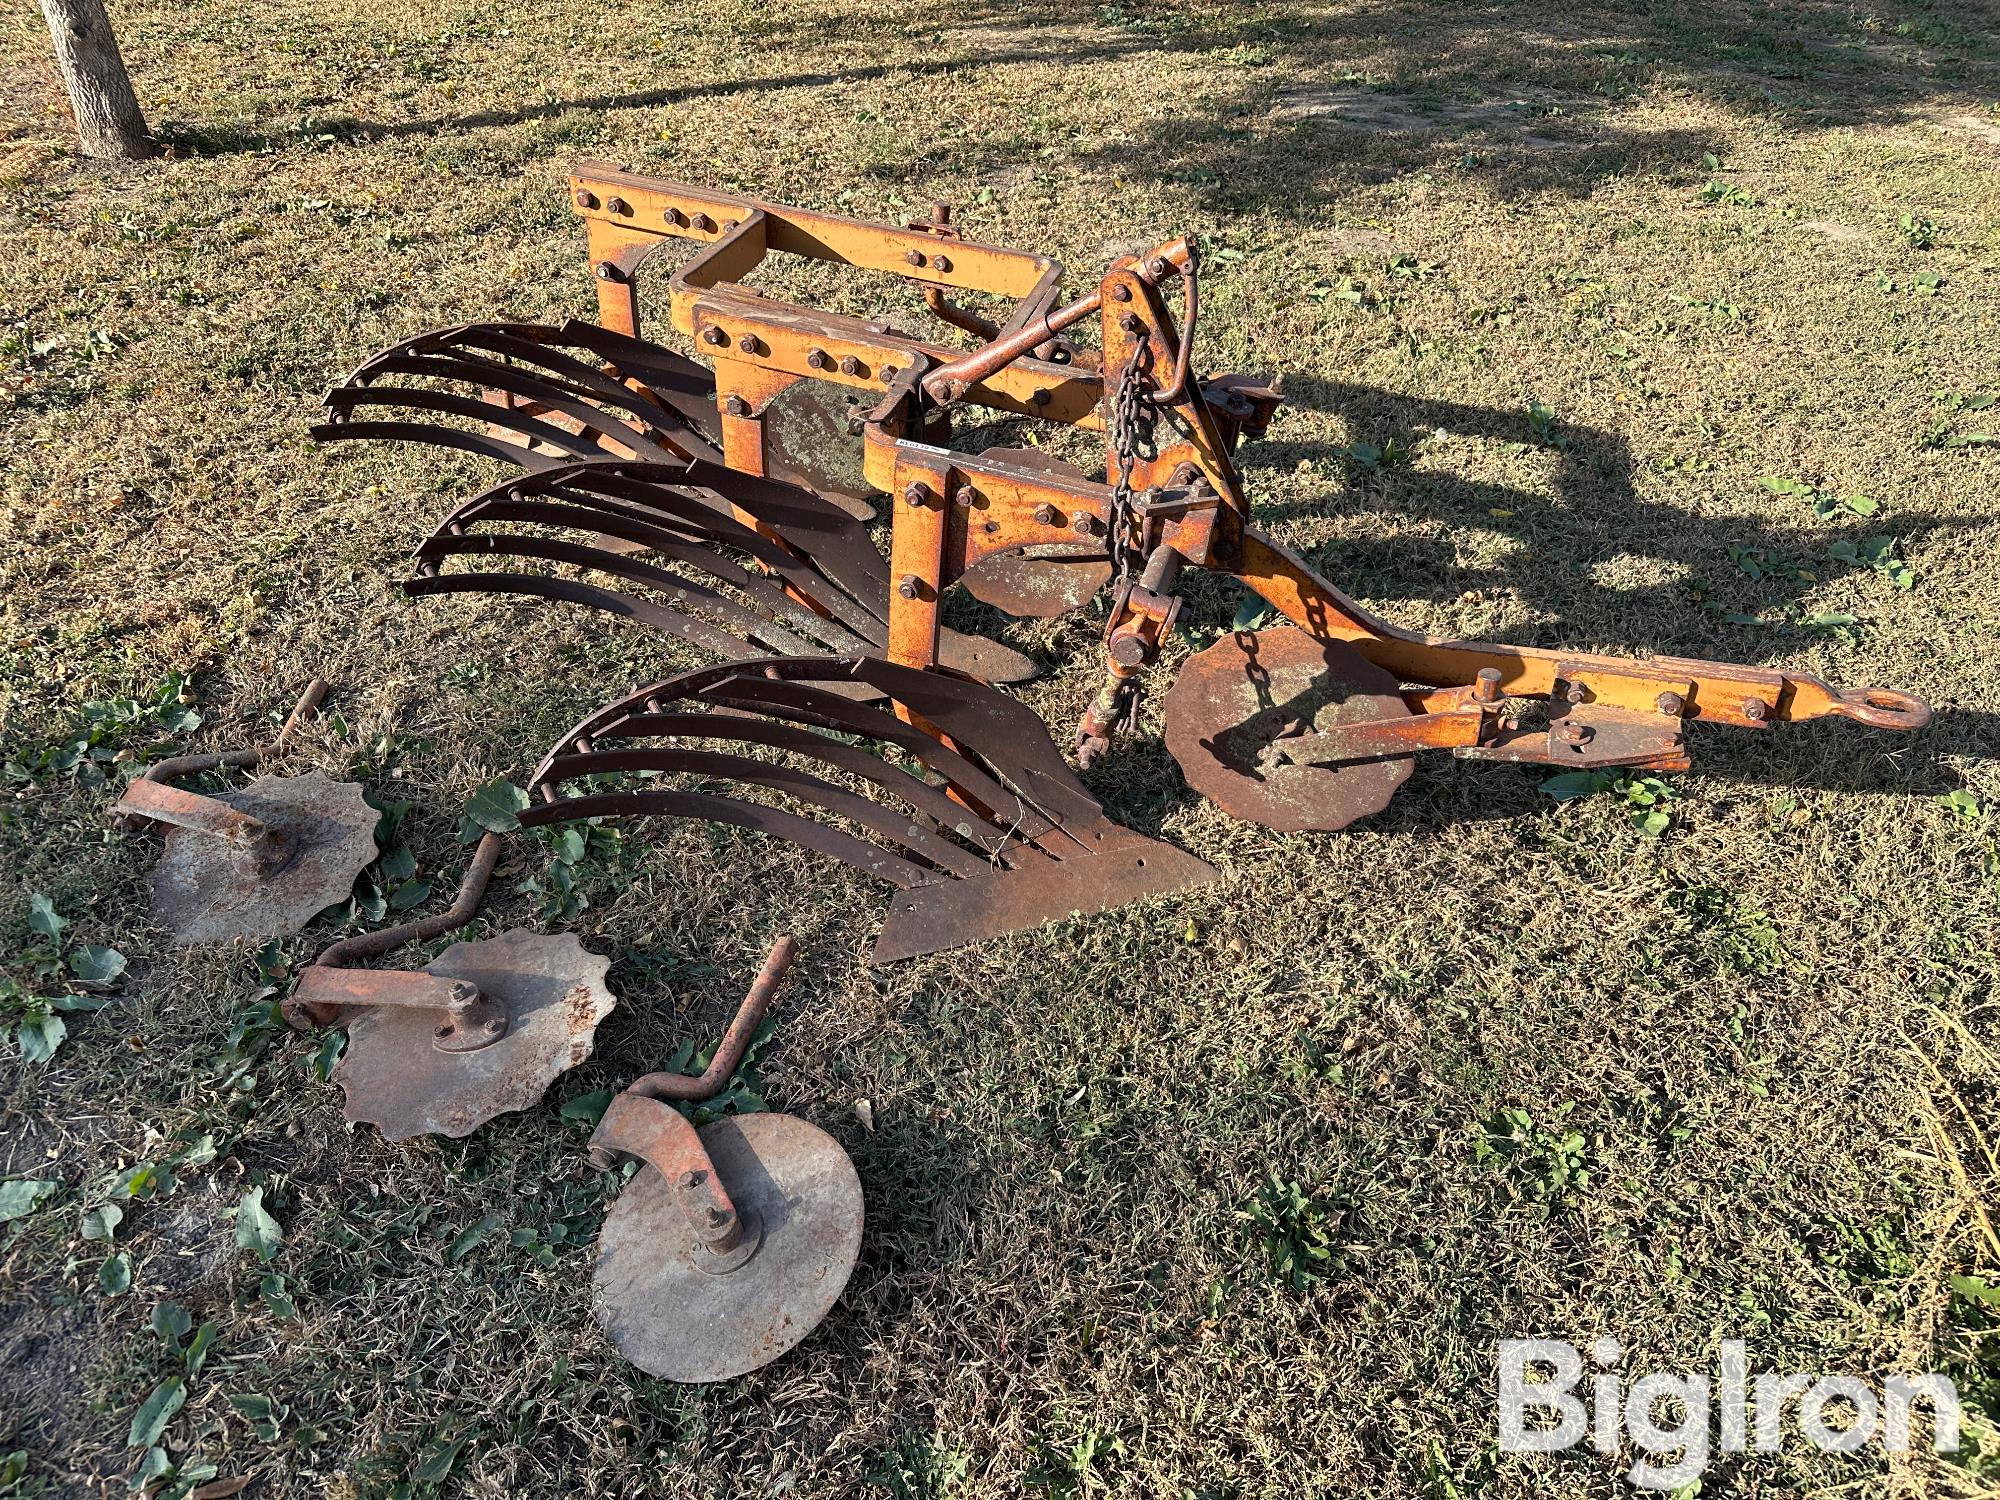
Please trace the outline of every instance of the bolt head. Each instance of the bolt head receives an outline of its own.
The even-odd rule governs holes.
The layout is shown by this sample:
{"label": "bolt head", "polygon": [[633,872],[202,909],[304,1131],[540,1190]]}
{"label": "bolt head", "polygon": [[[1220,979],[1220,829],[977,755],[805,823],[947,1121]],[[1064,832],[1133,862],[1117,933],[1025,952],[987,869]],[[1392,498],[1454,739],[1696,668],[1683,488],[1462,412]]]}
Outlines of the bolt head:
{"label": "bolt head", "polygon": [[761,351],[761,345],[754,335],[747,332],[739,336],[737,343],[740,350],[745,354],[756,355]]}
{"label": "bolt head", "polygon": [[575,196],[576,205],[582,210],[595,210],[599,205],[599,200],[594,194],[586,190],[578,190]]}
{"label": "bolt head", "polygon": [[1562,695],[1564,701],[1572,705],[1582,703],[1585,699],[1587,691],[1582,683],[1575,681],[1570,681],[1565,684]]}
{"label": "bolt head", "polygon": [[1127,313],[1120,318],[1120,329],[1129,334],[1137,334],[1142,330],[1143,326],[1142,320],[1135,314]]}
{"label": "bolt head", "polygon": [[616,281],[621,278],[617,267],[611,261],[599,261],[593,267],[593,272],[597,279],[608,282]]}
{"label": "bolt head", "polygon": [[1750,698],[1745,700],[1742,710],[1744,717],[1753,722],[1760,722],[1766,718],[1768,711],[1768,705],[1762,700],[1758,698]]}
{"label": "bolt head", "polygon": [[859,360],[852,355],[841,357],[838,366],[840,373],[851,377],[856,376],[861,372],[861,366]]}
{"label": "bolt head", "polygon": [[1055,506],[1045,503],[1036,507],[1033,513],[1033,518],[1037,524],[1045,526],[1052,526],[1057,524],[1060,518]]}
{"label": "bolt head", "polygon": [[808,351],[806,362],[809,368],[816,370],[825,370],[830,365],[830,358],[824,350],[815,348]]}
{"label": "bolt head", "polygon": [[937,273],[944,274],[949,273],[953,267],[951,262],[945,255],[935,255],[932,259],[932,267]]}
{"label": "bolt head", "polygon": [[1087,536],[1093,534],[1097,530],[1098,522],[1094,516],[1087,512],[1079,512],[1071,517],[1071,530],[1077,534]]}
{"label": "bolt head", "polygon": [[611,213],[622,215],[630,215],[632,211],[630,204],[621,198],[614,196],[606,200],[605,207]]}
{"label": "bolt head", "polygon": [[715,230],[715,221],[705,213],[693,215],[690,221],[690,227],[700,232],[706,233]]}
{"label": "bolt head", "polygon": [[1656,700],[1656,708],[1663,714],[1677,717],[1681,715],[1685,707],[1684,697],[1678,693],[1667,691],[1659,694]]}
{"label": "bolt head", "polygon": [[906,600],[914,600],[918,598],[920,593],[920,582],[915,575],[905,575],[901,578],[897,590],[900,597]]}
{"label": "bolt head", "polygon": [[1164,278],[1174,270],[1172,265],[1165,257],[1156,257],[1148,263],[1148,271],[1156,280]]}
{"label": "bolt head", "polygon": [[668,225],[674,227],[685,227],[688,221],[686,215],[676,208],[670,207],[663,211],[663,221]]}
{"label": "bolt head", "polygon": [[1114,285],[1111,292],[1113,300],[1120,303],[1129,302],[1131,298],[1131,292],[1129,286],[1121,282]]}
{"label": "bolt head", "polygon": [[927,486],[920,482],[913,482],[905,488],[904,497],[907,504],[913,507],[922,507],[927,503],[930,497],[930,492]]}
{"label": "bolt head", "polygon": [[1114,661],[1123,666],[1138,667],[1146,664],[1150,651],[1147,641],[1136,632],[1122,631],[1113,637],[1109,645],[1109,653]]}
{"label": "bolt head", "polygon": [[724,329],[711,325],[703,330],[701,337],[705,344],[718,347],[726,346],[728,342],[728,336]]}
{"label": "bolt head", "polygon": [[906,252],[904,258],[906,263],[914,267],[923,267],[926,263],[926,256],[920,251],[913,249]]}
{"label": "bolt head", "polygon": [[1047,390],[1038,388],[1031,393],[1030,398],[1031,404],[1039,408],[1047,405],[1052,398]]}
{"label": "bolt head", "polygon": [[736,417],[744,417],[749,415],[750,409],[748,402],[739,395],[731,395],[724,400],[723,407],[724,411],[729,415]]}

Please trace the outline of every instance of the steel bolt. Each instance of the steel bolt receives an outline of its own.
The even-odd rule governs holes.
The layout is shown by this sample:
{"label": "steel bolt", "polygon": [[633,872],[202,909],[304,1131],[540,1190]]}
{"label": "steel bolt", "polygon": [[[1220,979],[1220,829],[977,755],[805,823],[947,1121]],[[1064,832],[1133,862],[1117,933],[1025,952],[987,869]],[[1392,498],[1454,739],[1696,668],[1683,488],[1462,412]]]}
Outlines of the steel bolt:
{"label": "steel bolt", "polygon": [[1044,503],[1037,506],[1033,513],[1033,518],[1036,523],[1043,526],[1053,526],[1059,523],[1060,517],[1059,513],[1053,505]]}
{"label": "steel bolt", "polygon": [[1071,517],[1070,527],[1072,531],[1081,536],[1093,535],[1098,528],[1098,520],[1088,512],[1079,512]]}
{"label": "steel bolt", "polygon": [[1588,691],[1580,681],[1570,681],[1565,684],[1562,695],[1565,702],[1574,705],[1584,702]]}
{"label": "steel bolt", "polygon": [[972,485],[965,485],[958,490],[954,497],[955,503],[963,507],[975,507],[984,505],[984,499]]}
{"label": "steel bolt", "polygon": [[927,504],[931,496],[929,488],[921,482],[912,482],[905,488],[904,499],[910,507],[921,507]]}
{"label": "steel bolt", "polygon": [[1488,667],[1479,670],[1476,675],[1473,694],[1475,701],[1482,703],[1491,703],[1497,701],[1500,695],[1502,675],[1498,668]]}
{"label": "steel bolt", "polygon": [[899,372],[895,366],[885,365],[879,369],[879,377],[885,384],[895,379]]}
{"label": "steel bolt", "polygon": [[1742,709],[1744,717],[1753,722],[1761,722],[1766,718],[1768,711],[1768,705],[1762,700],[1754,697],[1745,700]]}
{"label": "steel bolt", "polygon": [[717,347],[727,347],[729,340],[727,333],[718,326],[710,325],[702,331],[701,338],[703,343]]}
{"label": "steel bolt", "polygon": [[940,254],[932,257],[932,267],[938,274],[948,274],[952,268],[952,262],[945,256]]}
{"label": "steel bolt", "polygon": [[926,256],[920,251],[913,249],[905,253],[905,262],[913,267],[923,267],[926,263]]}
{"label": "steel bolt", "polygon": [[663,221],[669,226],[678,228],[687,226],[687,216],[677,208],[669,207],[663,211]]}
{"label": "steel bolt", "polygon": [[744,354],[755,355],[759,353],[761,347],[754,334],[746,332],[738,337],[738,347]]}
{"label": "steel bolt", "polygon": [[731,395],[724,400],[723,407],[724,412],[733,417],[748,417],[751,409],[748,402],[739,395]]}
{"label": "steel bolt", "polygon": [[1131,301],[1131,292],[1128,285],[1121,283],[1113,285],[1111,293],[1113,300],[1121,303]]}
{"label": "steel bolt", "polygon": [[915,574],[904,574],[898,584],[897,591],[900,597],[906,600],[914,600],[920,597],[921,589],[921,582]]}
{"label": "steel bolt", "polygon": [[586,190],[579,190],[575,196],[575,202],[580,209],[587,210],[595,210],[599,205],[599,201],[594,194]]}
{"label": "steel bolt", "polygon": [[687,1170],[679,1180],[679,1185],[684,1189],[691,1189],[699,1185],[701,1179],[699,1173],[693,1170]]}
{"label": "steel bolt", "polygon": [[690,226],[697,231],[705,233],[713,231],[715,227],[715,221],[704,213],[699,213],[692,216]]}
{"label": "steel bolt", "polygon": [[608,282],[614,282],[622,279],[620,270],[615,264],[609,261],[598,261],[593,267],[593,272],[597,279]]}
{"label": "steel bolt", "polygon": [[1051,398],[1050,394],[1047,390],[1038,388],[1031,393],[1029,398],[1032,405],[1039,408],[1047,405]]}
{"label": "steel bolt", "polygon": [[1148,263],[1147,268],[1151,276],[1157,280],[1163,279],[1173,271],[1172,265],[1165,257],[1156,257]]}
{"label": "steel bolt", "polygon": [[828,368],[831,362],[826,352],[816,347],[808,351],[806,362],[809,368],[815,370],[824,370]]}
{"label": "steel bolt", "polygon": [[1666,690],[1657,696],[1656,705],[1659,712],[1666,715],[1678,717],[1684,712],[1685,700],[1682,694]]}
{"label": "steel bolt", "polygon": [[990,535],[998,533],[1001,528],[1000,523],[996,520],[988,519],[983,526],[983,530],[985,534]]}
{"label": "steel bolt", "polygon": [[739,227],[738,220],[724,220],[721,225],[721,230],[725,233],[729,233],[734,231]]}
{"label": "steel bolt", "polygon": [[839,360],[838,368],[841,374],[851,377],[859,375],[862,367],[858,359],[852,355],[843,357]]}
{"label": "steel bolt", "polygon": [[1120,329],[1129,334],[1137,334],[1143,330],[1143,322],[1135,313],[1127,313],[1120,318]]}
{"label": "steel bolt", "polygon": [[609,212],[620,215],[630,215],[632,211],[630,204],[621,198],[614,196],[606,200],[605,207]]}
{"label": "steel bolt", "polygon": [[1586,742],[1591,736],[1592,731],[1589,727],[1579,722],[1565,720],[1560,726],[1560,737],[1564,742],[1574,745],[1580,745]]}
{"label": "steel bolt", "polygon": [[707,1220],[710,1228],[717,1229],[724,1227],[730,1222],[732,1216],[725,1210],[718,1207],[710,1207],[707,1212]]}

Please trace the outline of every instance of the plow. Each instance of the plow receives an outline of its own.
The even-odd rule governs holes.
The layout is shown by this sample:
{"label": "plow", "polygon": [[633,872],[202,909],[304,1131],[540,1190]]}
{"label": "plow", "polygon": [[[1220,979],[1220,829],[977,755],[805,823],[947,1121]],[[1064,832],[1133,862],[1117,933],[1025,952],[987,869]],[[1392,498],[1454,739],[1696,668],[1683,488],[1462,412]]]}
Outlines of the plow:
{"label": "plow", "polygon": [[[617,619],[707,660],[586,713],[534,767],[522,827],[626,818],[708,823],[794,844],[891,889],[872,960],[893,963],[1203,885],[1220,873],[1192,852],[1117,823],[1084,781],[1134,730],[1150,690],[1164,703],[1164,742],[1190,789],[1229,815],[1285,832],[1334,832],[1384,810],[1426,753],[1573,770],[1686,770],[1691,724],[1760,733],[1822,717],[1911,732],[1930,720],[1925,703],[1894,688],[1841,689],[1807,673],[1670,657],[1631,658],[1423,635],[1374,616],[1255,524],[1236,454],[1265,433],[1283,399],[1272,383],[1199,364],[1200,257],[1186,237],[1116,260],[1078,296],[1049,257],[969,240],[944,204],[900,225],[875,224],[582,164],[568,181],[598,302],[593,322],[465,324],[412,337],[367,360],[324,398],[323,442],[401,441],[490,460],[500,475],[436,522],[413,550],[408,596],[479,595]],[[791,959],[783,939],[702,1079],[648,1074],[612,1100],[590,1148],[598,1165],[639,1164],[605,1226],[596,1281],[597,1315],[614,1343],[644,1369],[676,1380],[723,1380],[782,1355],[831,1309],[859,1253],[862,1198],[852,1165],[830,1135],[780,1115],[694,1123],[678,1109],[721,1089]],[[485,835],[447,912],[334,944],[304,971],[284,1010],[295,1025],[345,1028],[347,1116],[392,1138],[466,1134],[500,1114],[532,1107],[556,1076],[582,1062],[614,1007],[608,962],[570,936],[514,932],[450,946],[420,969],[370,969],[365,962],[464,928],[477,915],[504,836]],[[157,915],[183,942],[294,932],[343,895],[372,854],[372,816],[355,789],[312,776],[264,779],[223,797],[181,791],[175,777],[260,762],[257,751],[168,762],[130,784],[117,811],[169,829],[154,883]],[[1093,694],[1074,722],[1052,727],[1009,691],[1038,668],[1012,645],[944,624],[948,596],[956,590],[1016,619],[1101,615]],[[1159,685],[1152,671],[1183,618],[1183,586],[1205,569],[1264,601],[1283,623],[1224,632]],[[905,296],[924,330],[790,302],[766,288],[788,261],[837,266]],[[1093,454],[1076,464],[1049,451],[1064,429]],[[1002,447],[972,441],[997,426],[1029,436]]]}
{"label": "plow", "polygon": [[[809,845],[910,892],[877,959],[910,956],[1186,885],[1206,868],[1134,833],[1114,840],[1130,857],[1052,882],[1024,874],[1112,840],[1101,810],[1048,749],[1064,743],[1087,771],[1134,725],[1150,669],[1177,623],[1188,570],[1227,574],[1283,617],[1275,629],[1231,632],[1187,661],[1165,694],[1165,742],[1191,788],[1231,815],[1287,831],[1334,831],[1382,810],[1425,752],[1571,769],[1685,770],[1690,723],[1767,733],[1780,724],[1833,716],[1892,731],[1922,727],[1927,706],[1896,689],[1840,690],[1809,674],[1674,658],[1634,659],[1420,635],[1376,618],[1256,525],[1234,455],[1265,431],[1282,399],[1263,379],[1204,371],[1195,360],[1201,278],[1196,244],[1180,237],[1115,261],[1084,295],[1063,301],[1064,268],[1046,256],[969,240],[944,204],[900,226],[871,224],[584,164],[569,179],[597,297],[597,323],[464,325],[409,339],[366,362],[328,396],[322,440],[405,439],[476,453],[514,471],[447,516],[417,548],[409,594],[500,593],[606,611],[715,655],[727,667],[662,683],[587,721],[536,773],[537,819],[625,814],[721,821]],[[1075,724],[1052,731],[998,691],[1035,670],[1016,650],[942,624],[954,588],[1018,618],[1102,607],[1101,686]],[[781,300],[754,283],[787,260],[826,262],[904,285],[933,326],[924,333]],[[920,806],[911,780],[868,776],[845,746],[840,764],[866,791],[827,781],[824,736],[861,734],[831,698],[882,704],[867,720],[928,771]],[[1004,422],[1081,430],[1102,443],[1098,474],[1028,445],[966,451],[957,435]],[[784,806],[708,791],[667,792],[661,778],[750,780]],[[580,774],[593,778],[589,797],[563,795]],[[759,765],[802,757],[783,777]],[[645,337],[656,321],[681,348]]]}

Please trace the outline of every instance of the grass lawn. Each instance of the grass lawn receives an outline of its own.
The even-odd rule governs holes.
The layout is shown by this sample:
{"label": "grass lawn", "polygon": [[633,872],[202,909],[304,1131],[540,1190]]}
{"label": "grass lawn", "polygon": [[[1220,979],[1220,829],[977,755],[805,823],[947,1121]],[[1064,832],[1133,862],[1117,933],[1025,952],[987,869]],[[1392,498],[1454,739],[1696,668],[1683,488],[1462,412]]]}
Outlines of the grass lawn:
{"label": "grass lawn", "polygon": [[[36,9],[14,6],[0,35],[0,746],[1,1181],[0,1265],[0,1496],[124,1494],[135,1414],[173,1376],[185,1397],[159,1441],[182,1478],[256,1475],[250,1496],[1615,1496],[1632,1457],[1496,1451],[1495,1342],[1510,1335],[1622,1341],[1625,1372],[1713,1369],[1720,1340],[1742,1338],[1758,1371],[1951,1373],[1968,1402],[1960,1455],[1716,1455],[1700,1494],[1978,1495],[2000,1483],[2000,770],[2000,6],[1932,3],[1263,3],[633,5],[120,0],[113,15],[143,105],[171,156],[126,169],[76,159]],[[176,950],[145,915],[153,836],[112,832],[104,809],[130,760],[256,741],[314,673],[335,683],[328,710],[280,762],[365,781],[441,908],[463,867],[459,807],[613,693],[697,659],[565,610],[401,598],[403,555],[441,511],[494,476],[476,459],[307,438],[320,390],[392,339],[450,321],[588,315],[595,303],[562,176],[575,157],[898,222],[943,197],[974,236],[1053,252],[1085,287],[1112,256],[1183,230],[1204,238],[1203,361],[1282,379],[1289,404],[1243,460],[1260,520],[1376,611],[1435,633],[1783,665],[1924,694],[1939,716],[1915,738],[1840,724],[1697,735],[1659,832],[1618,792],[1554,802],[1531,769],[1425,760],[1385,814],[1341,835],[1272,835],[1194,799],[1160,743],[1159,705],[1178,661],[1229,622],[1234,585],[1196,581],[1189,632],[1152,676],[1142,731],[1089,780],[1114,814],[1225,869],[1208,890],[877,971],[864,964],[886,892],[796,851],[687,824],[601,830],[562,895],[546,841],[516,840],[482,923],[578,930],[624,1002],[545,1104],[456,1143],[347,1131],[319,1041],[274,1025],[273,996],[339,928],[329,918],[272,951]],[[734,1384],[685,1389],[638,1376],[589,1318],[590,1243],[613,1193],[558,1106],[714,1038],[778,931],[805,951],[757,1070],[769,1105],[822,1123],[852,1152],[868,1195],[862,1262],[834,1315],[794,1354]],[[1096,684],[1101,613],[1003,630],[1049,669],[1024,695],[1063,737]],[[34,1004],[112,966],[103,1009],[66,1011],[58,1049]],[[283,1236],[257,1253],[251,1194]]]}

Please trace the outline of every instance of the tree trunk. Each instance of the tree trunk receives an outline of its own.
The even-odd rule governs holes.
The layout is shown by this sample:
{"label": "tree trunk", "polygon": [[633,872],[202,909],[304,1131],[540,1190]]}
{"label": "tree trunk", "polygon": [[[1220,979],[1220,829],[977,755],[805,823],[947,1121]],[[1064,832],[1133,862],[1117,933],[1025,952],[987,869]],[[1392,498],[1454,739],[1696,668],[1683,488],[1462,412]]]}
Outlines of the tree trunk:
{"label": "tree trunk", "polygon": [[82,148],[90,156],[135,159],[151,155],[154,149],[120,54],[103,0],[41,0],[59,65],[68,91]]}

